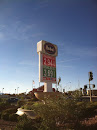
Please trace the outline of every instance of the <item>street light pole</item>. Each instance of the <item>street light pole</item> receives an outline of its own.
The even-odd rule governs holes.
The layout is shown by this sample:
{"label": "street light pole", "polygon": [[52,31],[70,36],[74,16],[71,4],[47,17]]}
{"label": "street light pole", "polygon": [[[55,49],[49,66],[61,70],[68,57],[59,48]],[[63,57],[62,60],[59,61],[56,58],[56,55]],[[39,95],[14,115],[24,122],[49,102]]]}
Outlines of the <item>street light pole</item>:
{"label": "street light pole", "polygon": [[15,90],[15,96],[16,94],[16,88]]}
{"label": "street light pole", "polygon": [[33,79],[32,81],[32,92],[33,90]]}
{"label": "street light pole", "polygon": [[18,88],[20,87],[17,87],[17,96],[18,94]]}
{"label": "street light pole", "polygon": [[2,95],[3,93],[4,87],[3,89],[2,87]]}
{"label": "street light pole", "polygon": [[26,89],[26,93],[27,95],[27,90],[29,89]]}
{"label": "street light pole", "polygon": [[64,88],[64,89],[66,93],[66,85]]}

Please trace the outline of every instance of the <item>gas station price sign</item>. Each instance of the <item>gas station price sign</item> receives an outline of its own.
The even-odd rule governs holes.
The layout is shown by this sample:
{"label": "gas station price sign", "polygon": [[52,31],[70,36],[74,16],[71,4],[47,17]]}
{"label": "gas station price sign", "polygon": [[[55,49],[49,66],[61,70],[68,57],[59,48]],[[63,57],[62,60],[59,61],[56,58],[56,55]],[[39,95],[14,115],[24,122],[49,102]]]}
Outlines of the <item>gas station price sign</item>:
{"label": "gas station price sign", "polygon": [[58,49],[56,45],[46,41],[42,40],[38,42],[37,45],[37,52],[39,55],[39,82],[42,82],[49,83],[47,82],[56,83],[56,57],[58,54]]}

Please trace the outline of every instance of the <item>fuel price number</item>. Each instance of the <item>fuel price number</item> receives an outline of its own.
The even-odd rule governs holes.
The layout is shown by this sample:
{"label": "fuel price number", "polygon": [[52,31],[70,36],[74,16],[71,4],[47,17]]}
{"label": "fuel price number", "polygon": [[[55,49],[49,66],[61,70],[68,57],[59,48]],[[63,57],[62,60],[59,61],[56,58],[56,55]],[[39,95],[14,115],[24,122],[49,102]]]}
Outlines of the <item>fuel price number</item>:
{"label": "fuel price number", "polygon": [[43,65],[54,67],[56,67],[56,61],[55,57],[47,56],[43,56]]}

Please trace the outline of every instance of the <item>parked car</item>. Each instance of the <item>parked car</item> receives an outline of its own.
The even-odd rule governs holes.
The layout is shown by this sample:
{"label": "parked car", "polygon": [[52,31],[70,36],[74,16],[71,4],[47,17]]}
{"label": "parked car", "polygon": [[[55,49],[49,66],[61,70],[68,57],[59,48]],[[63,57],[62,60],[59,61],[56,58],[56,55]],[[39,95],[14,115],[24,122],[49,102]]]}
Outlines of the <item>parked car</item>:
{"label": "parked car", "polygon": [[12,103],[19,101],[18,100],[18,98],[12,97],[8,99],[7,102]]}

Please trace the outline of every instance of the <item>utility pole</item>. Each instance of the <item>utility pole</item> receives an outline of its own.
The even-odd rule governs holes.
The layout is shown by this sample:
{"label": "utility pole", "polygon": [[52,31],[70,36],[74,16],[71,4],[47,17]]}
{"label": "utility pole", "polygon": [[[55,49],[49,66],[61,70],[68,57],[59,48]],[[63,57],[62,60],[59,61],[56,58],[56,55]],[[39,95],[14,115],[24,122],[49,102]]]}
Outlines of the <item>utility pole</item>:
{"label": "utility pole", "polygon": [[19,87],[17,87],[17,94],[18,96],[18,91]]}
{"label": "utility pole", "polygon": [[[40,86],[40,80],[39,82],[39,88]],[[39,78],[38,79],[39,81]]]}
{"label": "utility pole", "polygon": [[26,96],[27,94],[27,90],[29,89],[26,89]]}
{"label": "utility pole", "polygon": [[16,94],[16,88],[15,90],[15,96]]}
{"label": "utility pole", "polygon": [[4,87],[3,89],[2,87],[2,95],[3,93]]}
{"label": "utility pole", "polygon": [[78,79],[78,83],[79,95],[80,97],[80,81]]}
{"label": "utility pole", "polygon": [[32,92],[33,90],[33,79],[32,81]]}
{"label": "utility pole", "polygon": [[32,80],[32,92],[33,90],[33,84],[34,80]]}

